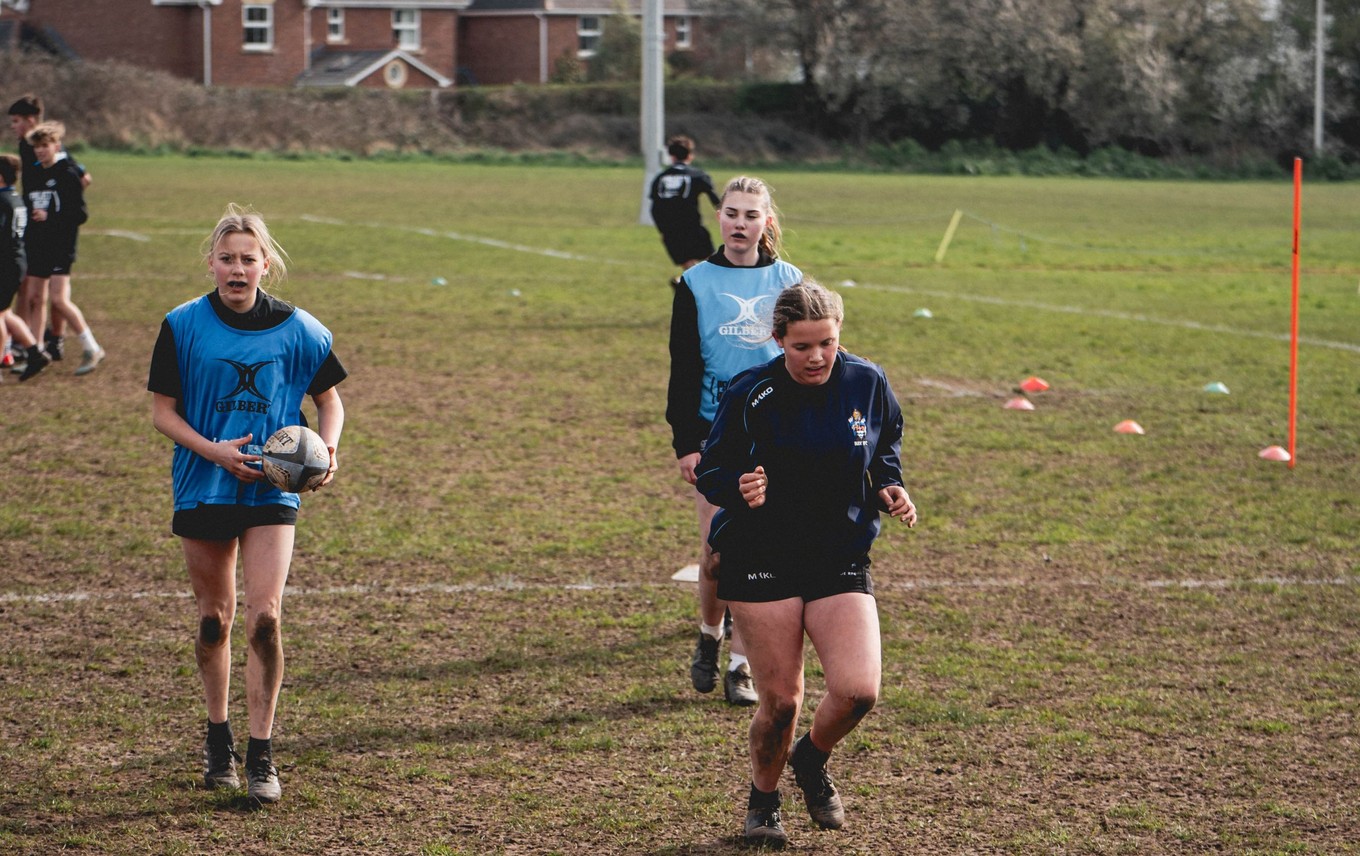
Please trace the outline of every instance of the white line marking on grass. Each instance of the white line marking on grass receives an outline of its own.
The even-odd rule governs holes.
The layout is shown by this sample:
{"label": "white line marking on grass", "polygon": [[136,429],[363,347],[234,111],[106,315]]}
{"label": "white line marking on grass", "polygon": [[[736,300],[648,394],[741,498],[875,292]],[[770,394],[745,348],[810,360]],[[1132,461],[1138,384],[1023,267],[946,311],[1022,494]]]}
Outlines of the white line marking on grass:
{"label": "white line marking on grass", "polygon": [[[1137,322],[1215,333],[1285,342],[1290,342],[1290,335],[1238,329],[1219,325],[1184,320],[1163,319],[1140,314],[1075,306],[1067,306],[1002,298],[991,296],[912,288],[907,286],[897,286],[861,283],[861,287],[889,292],[919,295],[943,299],[952,299],[998,306],[1023,308],[1041,311]],[[1360,345],[1301,336],[1300,343],[1314,346],[1360,353]]]}
{"label": "white line marking on grass", "polygon": [[[963,590],[1089,588],[1162,590],[1181,589],[1195,590],[1200,589],[1227,590],[1252,587],[1360,587],[1360,577],[1305,578],[1281,576],[1260,576],[1246,579],[1129,580],[1116,578],[1086,579],[969,578],[965,579],[896,579],[875,583],[881,588],[900,590],[953,589]],[[482,594],[511,591],[600,591],[656,588],[660,583],[584,581],[566,584],[528,583],[508,578],[491,584],[420,584],[405,586],[362,584],[316,588],[286,586],[285,595],[290,598],[368,596],[375,595]],[[190,599],[193,593],[187,591],[113,592],[0,593],[0,604],[34,603],[38,604],[169,599]]]}
{"label": "white line marking on grass", "polygon": [[484,237],[468,235],[455,232],[444,232],[440,235],[450,239],[476,243],[502,249],[541,255],[552,258],[600,263],[620,264],[612,260],[596,259],[591,257],[545,248],[532,247]]}
{"label": "white line marking on grass", "polygon": [[122,230],[112,229],[94,229],[87,232],[90,234],[122,238],[140,242],[150,242],[150,237],[140,233]]}
{"label": "white line marking on grass", "polygon": [[1337,577],[1325,578],[1304,578],[1277,576],[1261,576],[1244,579],[1129,580],[1116,578],[1096,579],[1055,579],[1035,580],[1020,578],[977,578],[957,580],[892,580],[881,584],[875,583],[876,587],[911,590],[943,588],[970,589],[1003,589],[1014,588],[1031,589],[1072,587],[1077,588],[1107,588],[1112,589],[1129,588],[1154,590],[1187,589],[1193,590],[1206,589],[1224,590],[1252,587],[1345,587],[1360,586],[1360,578]]}
{"label": "white line marking on grass", "polygon": [[[625,265],[629,262],[588,256],[549,248],[524,245],[493,238],[450,231],[438,231],[425,227],[389,226],[378,223],[360,224],[369,228],[386,228],[430,237],[441,238],[478,244],[495,248],[544,256],[549,258],[587,262],[596,264]],[[352,225],[336,219],[304,214],[300,219],[321,224],[343,226]]]}

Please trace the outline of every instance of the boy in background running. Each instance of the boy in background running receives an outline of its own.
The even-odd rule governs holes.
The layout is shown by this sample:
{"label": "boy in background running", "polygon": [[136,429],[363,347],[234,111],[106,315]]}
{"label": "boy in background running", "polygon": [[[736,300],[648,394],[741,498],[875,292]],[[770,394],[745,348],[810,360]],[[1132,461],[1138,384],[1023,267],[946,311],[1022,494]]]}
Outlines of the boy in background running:
{"label": "boy in background running", "polygon": [[[667,147],[674,164],[654,178],[650,189],[651,215],[671,259],[685,271],[714,254],[714,247],[699,210],[700,196],[707,196],[715,209],[720,204],[711,179],[703,170],[693,166],[695,142],[687,136],[675,135],[668,140]],[[673,287],[679,284],[678,276],[670,282]]]}

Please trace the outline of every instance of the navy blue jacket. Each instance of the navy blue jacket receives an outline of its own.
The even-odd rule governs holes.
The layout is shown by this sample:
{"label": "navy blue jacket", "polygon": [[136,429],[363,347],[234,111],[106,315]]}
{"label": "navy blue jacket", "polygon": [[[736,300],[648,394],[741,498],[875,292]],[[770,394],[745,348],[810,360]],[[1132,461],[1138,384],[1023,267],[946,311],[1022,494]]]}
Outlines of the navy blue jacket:
{"label": "navy blue jacket", "polygon": [[[867,554],[880,529],[879,512],[885,510],[877,492],[883,487],[902,484],[900,449],[903,425],[902,412],[882,369],[874,363],[841,351],[826,383],[816,386],[801,385],[788,374],[783,355],[734,377],[721,403],[696,473],[698,490],[720,509],[712,524],[710,543],[725,559],[751,555],[779,562],[831,564],[854,561]],[[765,505],[751,510],[739,492],[738,479],[763,465],[768,481]]]}

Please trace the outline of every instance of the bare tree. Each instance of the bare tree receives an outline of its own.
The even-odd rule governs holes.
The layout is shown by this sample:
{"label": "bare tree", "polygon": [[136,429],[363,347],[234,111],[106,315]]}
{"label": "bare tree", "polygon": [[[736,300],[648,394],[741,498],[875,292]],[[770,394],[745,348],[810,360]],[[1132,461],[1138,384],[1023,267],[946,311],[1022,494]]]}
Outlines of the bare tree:
{"label": "bare tree", "polygon": [[[1306,50],[1300,40],[1313,0],[816,0],[731,0],[713,8],[736,17],[736,31],[765,49],[789,55],[810,98],[849,137],[878,140],[896,133],[920,133],[927,123],[943,135],[987,138],[1012,148],[1062,144],[1085,148],[1116,144],[1165,153],[1289,147],[1297,136]],[[1360,89],[1360,0],[1328,0],[1339,8],[1333,30],[1349,39],[1329,68],[1348,100],[1329,111],[1329,121],[1360,141],[1360,117],[1354,116]]]}

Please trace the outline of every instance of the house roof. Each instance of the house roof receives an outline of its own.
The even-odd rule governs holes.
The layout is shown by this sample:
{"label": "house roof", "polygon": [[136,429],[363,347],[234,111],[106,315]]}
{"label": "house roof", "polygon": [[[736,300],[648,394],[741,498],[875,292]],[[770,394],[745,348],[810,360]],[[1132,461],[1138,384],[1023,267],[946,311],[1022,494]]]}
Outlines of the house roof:
{"label": "house roof", "polygon": [[[471,13],[484,12],[543,12],[567,15],[613,15],[618,11],[614,0],[473,0],[466,10]],[[662,0],[663,15],[694,15],[698,13],[689,0]],[[642,14],[642,0],[624,0],[628,9],[636,14]]]}
{"label": "house roof", "polygon": [[393,60],[399,60],[431,78],[441,87],[451,86],[452,81],[405,51],[399,50],[384,50],[336,51],[323,49],[313,54],[311,68],[299,75],[296,81],[297,86],[355,86],[369,76],[378,72]]}

